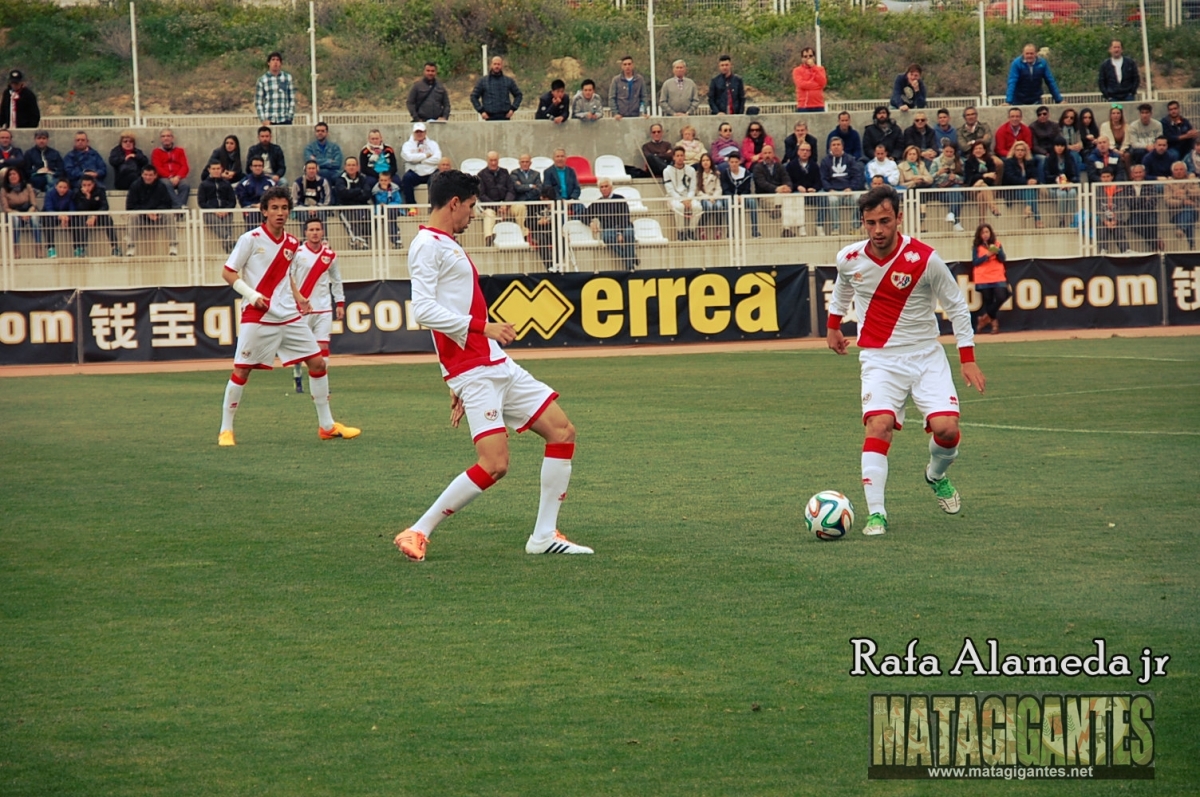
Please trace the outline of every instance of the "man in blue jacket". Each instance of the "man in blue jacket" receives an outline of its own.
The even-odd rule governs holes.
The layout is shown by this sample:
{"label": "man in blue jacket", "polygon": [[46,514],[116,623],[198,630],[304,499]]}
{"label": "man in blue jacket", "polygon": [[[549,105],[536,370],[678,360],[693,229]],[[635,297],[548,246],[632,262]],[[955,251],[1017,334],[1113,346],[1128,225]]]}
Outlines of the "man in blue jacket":
{"label": "man in blue jacket", "polygon": [[568,201],[568,213],[573,216],[582,214],[586,208],[579,200],[581,195],[581,188],[575,170],[566,163],[566,150],[560,147],[555,149],[553,153],[553,164],[544,171],[542,177],[543,183],[552,186],[555,190],[555,199]]}
{"label": "man in blue jacket", "polygon": [[1022,55],[1013,60],[1010,68],[1007,85],[1006,100],[1007,105],[1039,105],[1042,101],[1042,88],[1043,82],[1056,103],[1063,103],[1063,98],[1048,63],[1045,58],[1039,57],[1034,44],[1025,44]]}
{"label": "man in blue jacket", "polygon": [[90,174],[97,178],[97,184],[102,183],[107,174],[107,165],[104,159],[95,149],[91,148],[87,132],[79,131],[75,133],[74,148],[64,156],[64,169],[72,188],[77,188],[80,180],[84,174]]}

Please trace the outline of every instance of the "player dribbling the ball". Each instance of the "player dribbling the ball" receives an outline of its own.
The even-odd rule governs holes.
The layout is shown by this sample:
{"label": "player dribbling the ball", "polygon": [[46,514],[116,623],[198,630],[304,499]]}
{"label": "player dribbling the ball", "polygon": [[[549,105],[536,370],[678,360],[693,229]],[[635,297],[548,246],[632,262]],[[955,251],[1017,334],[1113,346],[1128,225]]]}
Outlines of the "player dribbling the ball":
{"label": "player dribbling the ball", "polygon": [[898,193],[887,186],[870,190],[858,199],[858,209],[869,238],[841,249],[837,257],[838,274],[829,307],[827,344],[836,354],[846,355],[848,344],[839,327],[853,298],[860,318],[857,343],[861,350],[862,409],[865,437],[862,454],[862,479],[870,517],[862,532],[870,537],[886,533],[888,526],[884,497],[888,471],[887,455],[895,430],[902,429],[908,395],[924,416],[926,430],[932,433],[929,445],[930,459],[924,475],[942,509],[952,515],[961,511],[961,498],[945,474],[957,456],[960,439],[958,400],[947,356],[938,341],[938,327],[935,309],[939,300],[952,324],[957,344],[964,382],[983,394],[987,382],[975,360],[973,334],[968,307],[948,266],[930,246],[897,232],[902,217]]}

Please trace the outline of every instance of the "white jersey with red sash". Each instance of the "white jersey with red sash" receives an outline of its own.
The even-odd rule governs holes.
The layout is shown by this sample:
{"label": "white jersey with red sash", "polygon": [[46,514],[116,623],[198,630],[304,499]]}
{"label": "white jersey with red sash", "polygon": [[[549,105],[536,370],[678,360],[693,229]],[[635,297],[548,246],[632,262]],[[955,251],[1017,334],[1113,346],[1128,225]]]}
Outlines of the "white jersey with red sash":
{"label": "white jersey with red sash", "polygon": [[432,330],[433,338],[444,378],[449,379],[477,367],[503,363],[508,359],[497,342],[489,339],[483,333],[488,317],[488,309],[478,282],[478,273],[469,257],[451,234],[422,225],[409,248],[408,261],[412,287],[412,315],[416,322]]}
{"label": "white jersey with red sash", "polygon": [[299,246],[298,238],[285,231],[280,239],[274,239],[263,225],[241,235],[225,266],[228,271],[241,272],[244,281],[266,298],[269,304],[265,311],[254,307],[251,302],[243,302],[241,323],[286,324],[299,320],[300,316],[289,277],[291,265]]}
{"label": "white jersey with red sash", "polygon": [[961,290],[946,264],[931,246],[908,236],[899,236],[898,248],[884,260],[875,259],[870,250],[869,241],[862,241],[843,248],[837,255],[838,276],[830,302],[829,315],[839,317],[846,315],[852,297],[858,310],[859,322],[857,345],[863,348],[913,351],[935,342],[939,333],[935,311],[939,301],[952,323],[959,349],[974,347],[969,311]]}
{"label": "white jersey with red sash", "polygon": [[344,305],[344,295],[336,253],[324,243],[315,251],[307,242],[298,249],[292,264],[292,275],[302,296],[309,299],[313,313],[331,313],[335,302],[339,306]]}

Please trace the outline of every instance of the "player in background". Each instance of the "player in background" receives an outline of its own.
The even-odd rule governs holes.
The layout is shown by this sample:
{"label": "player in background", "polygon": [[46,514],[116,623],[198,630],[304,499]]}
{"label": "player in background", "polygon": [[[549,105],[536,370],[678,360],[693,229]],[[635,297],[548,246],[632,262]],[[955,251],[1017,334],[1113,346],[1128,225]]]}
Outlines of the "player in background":
{"label": "player in background", "polygon": [[226,387],[219,442],[219,446],[235,446],[233,420],[251,369],[272,369],[275,357],[279,356],[285,367],[303,361],[309,367],[311,392],[318,416],[320,439],[351,438],[358,436],[361,430],[334,422],[330,411],[328,378],[320,347],[309,326],[302,321],[301,310],[309,310],[309,302],[300,294],[291,274],[292,263],[300,244],[284,227],[292,208],[291,191],[285,187],[273,187],[264,192],[260,205],[264,220],[262,225],[241,235],[223,270],[224,280],[244,298],[233,372]]}
{"label": "player in background", "polygon": [[512,324],[491,322],[474,265],[454,236],[467,230],[477,201],[479,178],[453,170],[441,174],[429,187],[430,217],[428,226],[422,225],[407,254],[412,284],[412,313],[414,321],[431,329],[442,373],[451,393],[450,423],[454,428],[466,416],[478,458],[474,465],[455,478],[421,518],[395,537],[394,543],[409,560],[423,561],[429,537],[441,521],[460,510],[506,474],[509,462],[507,427],[512,426],[518,433],[531,429],[546,441],[537,520],[525,548],[528,554],[593,554],[593,549],[568,541],[556,528],[560,506],[567,493],[575,444],[575,429],[555,399],[559,395],[507,357],[500,346],[516,339]]}
{"label": "player in background", "polygon": [[[300,295],[309,301],[311,309],[304,316],[304,320],[312,331],[320,347],[320,351],[328,366],[332,321],[335,316],[339,321],[344,319],[344,296],[341,277],[336,254],[324,240],[324,227],[322,219],[312,218],[304,223],[305,244],[298,249],[292,263],[292,278],[299,289]],[[293,366],[296,393],[303,393],[303,370],[301,362]]]}
{"label": "player in background", "polygon": [[871,536],[885,533],[888,527],[884,497],[888,472],[887,454],[895,431],[902,428],[908,395],[924,416],[926,431],[933,432],[929,444],[930,460],[924,475],[944,512],[956,515],[961,509],[961,498],[945,474],[957,456],[960,439],[958,400],[947,356],[938,341],[938,326],[935,310],[939,299],[953,325],[964,381],[983,394],[986,380],[975,360],[973,334],[968,308],[953,275],[933,247],[897,232],[902,218],[898,193],[889,186],[871,189],[858,199],[859,214],[869,238],[841,249],[837,256],[838,275],[830,302],[827,335],[828,347],[841,356],[847,353],[847,341],[839,328],[853,298],[860,318],[857,341],[860,351],[863,419],[865,434],[862,456],[862,479],[870,517],[862,533]]}

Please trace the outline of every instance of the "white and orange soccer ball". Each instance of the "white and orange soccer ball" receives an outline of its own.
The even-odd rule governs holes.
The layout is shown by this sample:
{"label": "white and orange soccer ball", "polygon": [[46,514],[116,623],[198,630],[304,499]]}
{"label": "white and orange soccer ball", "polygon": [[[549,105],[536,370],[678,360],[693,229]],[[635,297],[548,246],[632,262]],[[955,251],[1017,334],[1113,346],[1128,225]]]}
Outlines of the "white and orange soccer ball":
{"label": "white and orange soccer ball", "polygon": [[826,490],[812,496],[805,507],[804,520],[807,529],[815,534],[821,540],[836,540],[846,535],[853,528],[854,518],[854,509],[848,497],[838,491]]}

